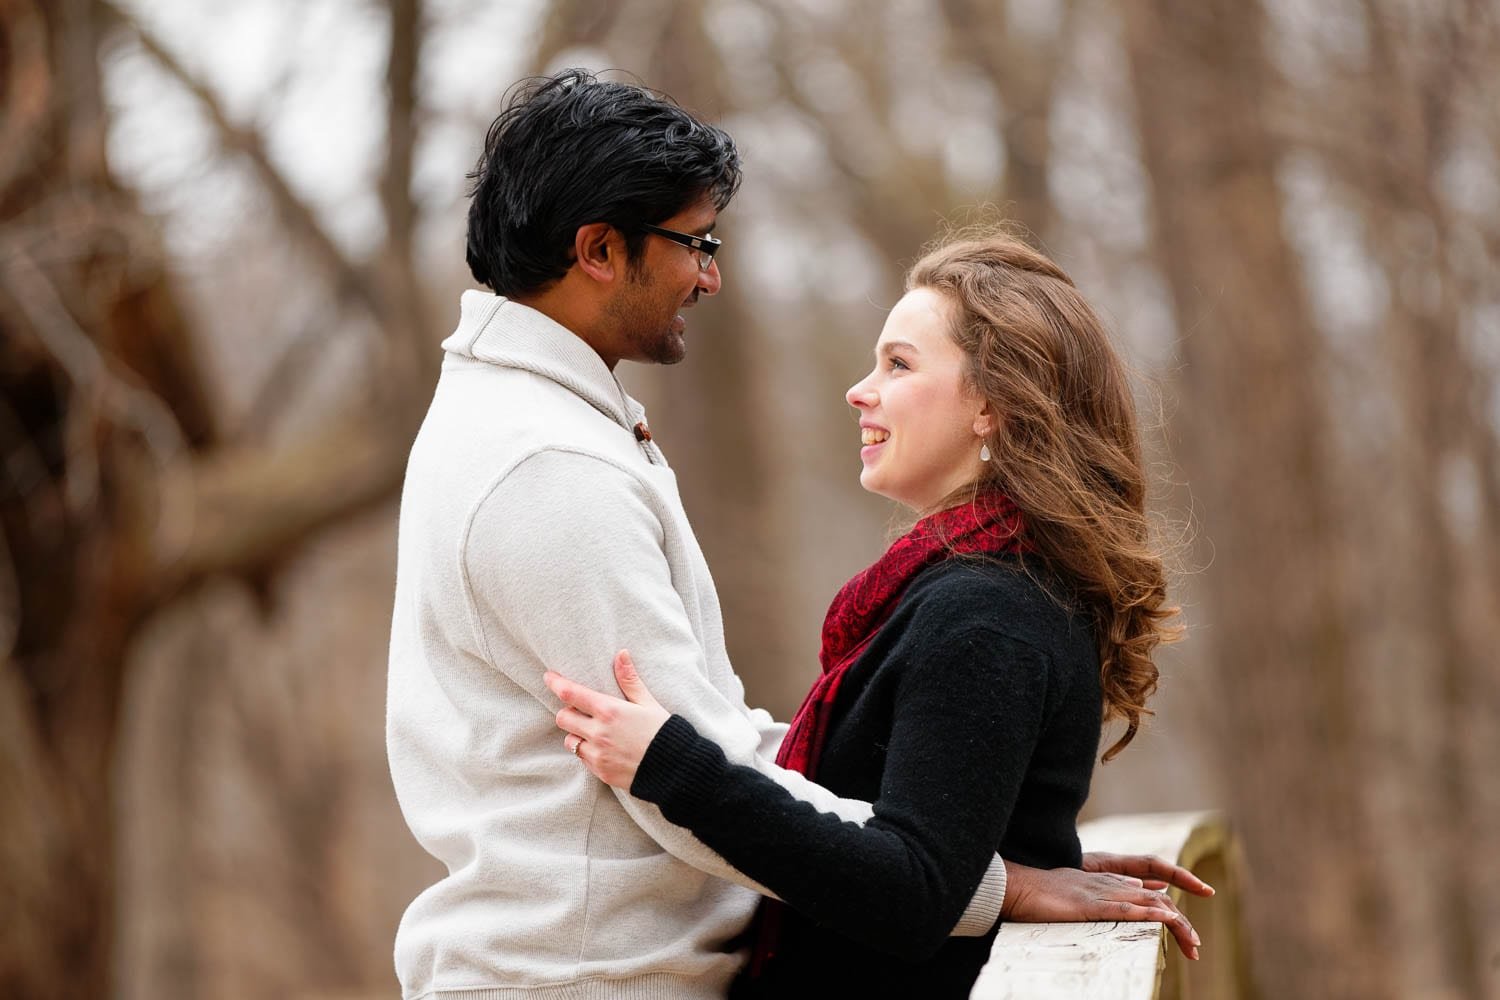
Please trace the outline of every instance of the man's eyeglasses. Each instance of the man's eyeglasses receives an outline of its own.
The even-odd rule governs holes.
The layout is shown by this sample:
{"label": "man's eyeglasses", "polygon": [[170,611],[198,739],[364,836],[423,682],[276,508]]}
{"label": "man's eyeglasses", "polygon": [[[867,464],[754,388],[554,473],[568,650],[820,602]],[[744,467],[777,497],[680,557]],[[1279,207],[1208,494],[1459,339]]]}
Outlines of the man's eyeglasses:
{"label": "man's eyeglasses", "polygon": [[693,250],[700,270],[706,272],[710,269],[716,252],[722,244],[720,240],[708,235],[696,236],[644,223],[641,227],[648,232],[657,235]]}

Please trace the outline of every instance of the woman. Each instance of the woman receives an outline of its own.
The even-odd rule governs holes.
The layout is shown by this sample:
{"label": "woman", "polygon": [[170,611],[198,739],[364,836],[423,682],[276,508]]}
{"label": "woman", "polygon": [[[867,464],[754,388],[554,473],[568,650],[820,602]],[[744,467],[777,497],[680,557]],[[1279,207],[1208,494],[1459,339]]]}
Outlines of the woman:
{"label": "woman", "polygon": [[[988,954],[991,938],[948,938],[994,851],[1013,862],[1045,869],[1081,866],[1075,818],[1086,799],[1102,723],[1122,719],[1126,730],[1104,755],[1107,761],[1132,740],[1158,677],[1151,651],[1172,633],[1161,560],[1149,542],[1138,429],[1125,371],[1099,321],[1065,273],[1046,257],[1005,235],[982,234],[948,240],[918,261],[876,344],[874,370],[847,392],[863,433],[861,485],[922,515],[914,527],[836,596],[824,626],[820,676],[795,718],[777,759],[843,796],[874,801],[874,817],[863,828],[815,811],[751,769],[729,765],[717,746],[654,703],[624,656],[616,663],[628,704],[549,675],[549,684],[567,706],[558,716],[568,747],[604,780],[652,803],[786,903],[762,906],[747,994],[795,996],[833,975],[848,992],[878,995],[966,996]],[[1182,942],[1196,955],[1196,935]]]}

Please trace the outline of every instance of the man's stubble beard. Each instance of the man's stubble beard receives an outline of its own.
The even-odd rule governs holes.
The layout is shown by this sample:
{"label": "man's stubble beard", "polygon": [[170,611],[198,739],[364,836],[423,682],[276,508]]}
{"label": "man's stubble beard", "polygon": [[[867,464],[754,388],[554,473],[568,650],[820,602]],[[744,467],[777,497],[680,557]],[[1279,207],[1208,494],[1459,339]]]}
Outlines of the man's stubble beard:
{"label": "man's stubble beard", "polygon": [[684,360],[686,353],[685,336],[672,331],[671,326],[678,313],[674,310],[668,317],[664,326],[646,326],[644,316],[655,308],[651,293],[651,285],[643,268],[632,265],[627,265],[627,285],[610,305],[609,312],[612,321],[618,324],[623,331],[628,352],[621,356],[627,359],[662,365],[675,365]]}

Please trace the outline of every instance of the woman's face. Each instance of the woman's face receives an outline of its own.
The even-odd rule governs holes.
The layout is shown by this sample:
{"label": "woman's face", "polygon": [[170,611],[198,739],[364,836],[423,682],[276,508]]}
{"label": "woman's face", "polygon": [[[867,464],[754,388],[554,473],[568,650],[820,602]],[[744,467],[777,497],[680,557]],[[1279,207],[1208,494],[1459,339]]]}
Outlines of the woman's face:
{"label": "woman's face", "polygon": [[952,307],[940,294],[929,289],[916,289],[906,294],[891,311],[875,347],[875,369],[847,391],[846,399],[858,411],[863,440],[861,486],[920,512],[930,512],[948,494],[980,477],[980,434],[989,432],[992,420],[982,399],[964,384],[965,355],[948,334]]}

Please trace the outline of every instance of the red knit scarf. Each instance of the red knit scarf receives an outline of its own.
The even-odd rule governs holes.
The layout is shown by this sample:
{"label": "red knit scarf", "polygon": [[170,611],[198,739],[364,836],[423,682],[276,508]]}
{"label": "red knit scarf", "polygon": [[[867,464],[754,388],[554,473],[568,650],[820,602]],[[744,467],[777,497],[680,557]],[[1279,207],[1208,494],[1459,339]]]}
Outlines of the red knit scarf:
{"label": "red knit scarf", "polygon": [[[922,519],[895,543],[873,564],[847,582],[834,598],[824,621],[819,659],[822,671],[794,717],[776,759],[780,766],[815,777],[839,688],[850,667],[856,663],[897,606],[907,587],[924,569],[955,554],[1018,554],[1027,551],[1021,512],[1007,496],[992,491],[981,495],[972,503],[945,510]],[[779,938],[783,903],[766,899],[761,908],[751,969],[752,977],[774,953]]]}
{"label": "red knit scarf", "polygon": [[794,718],[777,756],[778,765],[814,777],[839,687],[849,668],[857,661],[895,609],[910,582],[924,569],[955,554],[1012,554],[1024,551],[1021,513],[1003,493],[985,493],[973,502],[927,516],[899,539],[876,562],[847,582],[835,597],[825,618],[819,657],[822,671]]}

